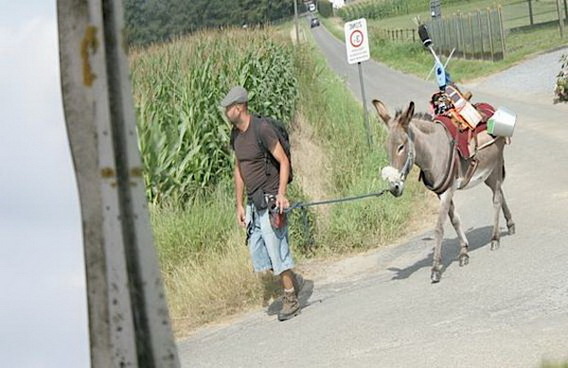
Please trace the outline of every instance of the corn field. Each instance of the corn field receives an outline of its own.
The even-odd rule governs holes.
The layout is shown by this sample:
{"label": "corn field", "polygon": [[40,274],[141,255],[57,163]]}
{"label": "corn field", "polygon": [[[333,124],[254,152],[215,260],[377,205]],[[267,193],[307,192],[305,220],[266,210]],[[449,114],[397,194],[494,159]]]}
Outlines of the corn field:
{"label": "corn field", "polygon": [[233,159],[229,145],[230,125],[219,106],[219,102],[225,93],[235,84],[243,85],[249,92],[249,110],[290,122],[293,115],[298,94],[298,83],[294,73],[294,51],[289,42],[268,29],[233,29],[224,31],[201,33],[144,49],[130,49],[130,62],[139,142],[144,168],[144,175],[148,200],[155,204],[170,202],[180,204],[186,203],[198,194],[232,178]]}
{"label": "corn field", "polygon": [[[369,0],[367,1],[354,3],[341,8],[337,13],[342,19],[345,22],[360,18],[373,19],[381,19],[406,14],[413,12],[426,11],[429,9],[429,5],[428,1],[420,0]],[[445,0],[444,5],[458,2],[461,0]]]}

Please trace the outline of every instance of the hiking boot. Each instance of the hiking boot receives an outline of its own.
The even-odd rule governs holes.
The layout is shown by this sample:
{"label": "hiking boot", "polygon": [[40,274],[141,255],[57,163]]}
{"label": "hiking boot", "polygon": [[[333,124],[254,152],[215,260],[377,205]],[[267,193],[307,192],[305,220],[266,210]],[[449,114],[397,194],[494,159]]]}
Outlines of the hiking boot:
{"label": "hiking boot", "polygon": [[297,273],[293,273],[293,281],[294,291],[297,298],[304,286],[304,279],[301,275]]}
{"label": "hiking boot", "polygon": [[284,292],[284,295],[282,299],[283,305],[281,310],[278,315],[278,321],[284,321],[288,320],[292,318],[300,313],[300,305],[297,297],[295,292]]}

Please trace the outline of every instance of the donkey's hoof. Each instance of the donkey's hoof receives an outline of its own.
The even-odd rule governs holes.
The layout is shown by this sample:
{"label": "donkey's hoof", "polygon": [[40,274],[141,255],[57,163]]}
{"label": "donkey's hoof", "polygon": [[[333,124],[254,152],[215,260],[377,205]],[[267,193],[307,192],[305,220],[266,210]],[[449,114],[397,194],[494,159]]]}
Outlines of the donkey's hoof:
{"label": "donkey's hoof", "polygon": [[465,266],[469,264],[469,256],[467,254],[463,254],[459,256],[459,266],[461,267]]}
{"label": "donkey's hoof", "polygon": [[498,240],[492,240],[491,244],[491,248],[489,248],[493,251],[496,250],[500,248],[500,241]]}
{"label": "donkey's hoof", "polygon": [[441,271],[437,270],[432,270],[431,277],[431,282],[434,283],[438,283],[441,279]]}
{"label": "donkey's hoof", "polygon": [[515,225],[513,224],[510,226],[508,226],[508,231],[509,235],[514,235],[515,233]]}

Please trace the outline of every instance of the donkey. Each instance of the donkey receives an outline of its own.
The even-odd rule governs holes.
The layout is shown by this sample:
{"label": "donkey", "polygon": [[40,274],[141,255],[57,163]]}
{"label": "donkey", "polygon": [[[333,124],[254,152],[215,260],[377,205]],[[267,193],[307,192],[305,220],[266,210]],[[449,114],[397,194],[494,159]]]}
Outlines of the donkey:
{"label": "donkey", "polygon": [[[514,234],[515,226],[503,194],[502,185],[505,175],[503,152],[506,138],[499,137],[492,143],[488,142],[479,149],[473,159],[458,158],[452,139],[444,126],[433,122],[432,117],[426,114],[414,114],[414,103],[411,101],[407,109],[391,118],[385,105],[380,100],[372,100],[379,116],[387,126],[388,134],[386,142],[390,165],[382,170],[383,178],[388,181],[391,193],[397,197],[402,195],[406,178],[415,163],[421,170],[421,176],[426,186],[437,194],[440,200],[440,205],[435,232],[435,244],[431,277],[433,284],[440,281],[442,272],[441,249],[443,234],[443,225],[448,215],[460,241],[459,266],[466,266],[469,262],[468,241],[462,229],[460,219],[455,209],[453,197],[456,190],[472,188],[483,181],[493,191],[494,223],[491,245],[491,250],[498,249],[500,241],[499,222],[500,209],[504,212],[509,234]],[[485,139],[488,141],[493,138],[484,132]],[[473,175],[467,175],[469,166],[473,166],[469,173],[473,170]]]}

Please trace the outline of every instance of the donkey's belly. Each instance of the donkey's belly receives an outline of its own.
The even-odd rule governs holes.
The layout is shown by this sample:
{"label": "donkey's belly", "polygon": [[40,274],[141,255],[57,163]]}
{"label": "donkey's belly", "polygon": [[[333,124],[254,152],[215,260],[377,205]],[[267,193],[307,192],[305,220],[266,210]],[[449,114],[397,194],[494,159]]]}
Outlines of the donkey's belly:
{"label": "donkey's belly", "polygon": [[481,163],[474,173],[469,182],[465,187],[461,188],[461,184],[464,182],[465,178],[461,175],[457,180],[458,188],[463,189],[470,189],[483,182],[489,177],[494,169],[494,165],[482,167]]}
{"label": "donkey's belly", "polygon": [[478,161],[478,165],[470,180],[465,187],[461,188],[461,183],[464,183],[467,170],[469,164],[463,161],[461,162],[460,173],[458,180],[458,188],[463,189],[469,189],[485,181],[493,172],[502,160],[498,158],[502,153],[504,141],[496,139],[490,136],[485,132],[483,132],[478,135],[480,148],[475,157]]}

